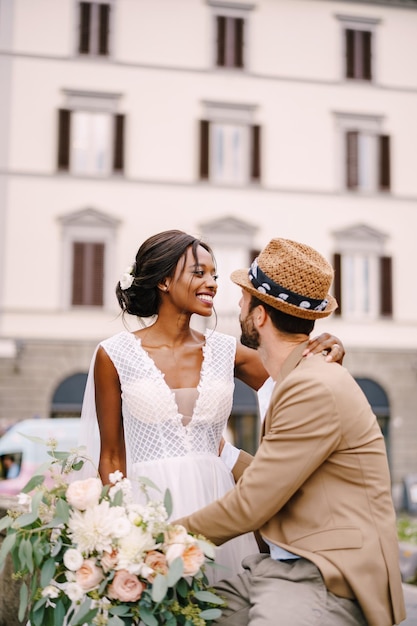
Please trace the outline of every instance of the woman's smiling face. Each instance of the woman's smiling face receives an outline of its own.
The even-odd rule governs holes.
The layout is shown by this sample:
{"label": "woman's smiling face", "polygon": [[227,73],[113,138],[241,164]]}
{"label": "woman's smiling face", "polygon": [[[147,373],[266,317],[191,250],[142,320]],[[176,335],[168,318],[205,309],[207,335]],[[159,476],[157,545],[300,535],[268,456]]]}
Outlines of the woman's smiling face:
{"label": "woman's smiling face", "polygon": [[193,253],[192,248],[190,246],[178,263],[173,278],[167,280],[168,288],[171,299],[178,307],[184,311],[191,313],[195,313],[206,317],[211,315],[213,307],[213,299],[217,290],[217,281],[216,269],[213,257],[204,247],[198,245],[197,252],[197,263]]}

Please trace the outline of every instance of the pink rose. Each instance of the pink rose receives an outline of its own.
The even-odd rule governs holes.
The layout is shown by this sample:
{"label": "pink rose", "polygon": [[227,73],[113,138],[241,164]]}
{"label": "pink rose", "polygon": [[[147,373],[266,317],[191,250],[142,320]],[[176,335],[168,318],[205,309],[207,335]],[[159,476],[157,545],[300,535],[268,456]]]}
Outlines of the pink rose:
{"label": "pink rose", "polygon": [[66,495],[69,504],[80,510],[85,510],[90,507],[98,504],[103,486],[101,480],[97,478],[87,478],[89,479],[75,481],[69,484]]}
{"label": "pink rose", "polygon": [[205,556],[201,549],[195,544],[191,544],[186,547],[182,555],[184,567],[183,576],[194,576],[199,570],[205,561]]}
{"label": "pink rose", "polygon": [[97,587],[104,577],[102,570],[98,567],[92,559],[88,559],[83,561],[83,563],[79,569],[75,572],[76,581],[83,590],[87,592]]}
{"label": "pink rose", "polygon": [[145,586],[137,577],[126,570],[117,571],[111,584],[108,590],[108,596],[113,599],[119,600],[123,602],[136,602],[141,596]]}
{"label": "pink rose", "polygon": [[149,552],[146,555],[144,563],[154,571],[148,575],[147,579],[152,583],[157,573],[164,575],[168,574],[168,566],[167,562],[166,557],[163,553],[153,550]]}

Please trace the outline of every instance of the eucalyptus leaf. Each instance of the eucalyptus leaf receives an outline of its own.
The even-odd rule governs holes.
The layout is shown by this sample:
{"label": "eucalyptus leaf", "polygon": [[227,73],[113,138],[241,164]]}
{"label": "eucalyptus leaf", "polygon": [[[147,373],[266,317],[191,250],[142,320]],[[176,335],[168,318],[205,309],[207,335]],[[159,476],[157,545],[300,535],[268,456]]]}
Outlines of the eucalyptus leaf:
{"label": "eucalyptus leaf", "polygon": [[164,598],[166,594],[168,589],[168,585],[167,578],[161,574],[157,574],[153,582],[151,596],[153,601],[157,603],[161,602]]}
{"label": "eucalyptus leaf", "polygon": [[123,604],[119,605],[113,606],[109,608],[109,613],[113,615],[125,615],[129,613],[130,613],[131,609],[126,605]]}
{"label": "eucalyptus leaf", "polygon": [[3,540],[0,550],[0,567],[2,567],[8,553],[11,551],[15,544],[17,538],[17,534],[13,532],[13,533],[6,535],[6,536]]}
{"label": "eucalyptus leaf", "polygon": [[205,555],[209,558],[214,560],[215,558],[215,546],[210,542],[199,538],[197,541],[198,545]]}
{"label": "eucalyptus leaf", "polygon": [[56,507],[56,516],[60,518],[63,522],[65,524],[67,524],[70,515],[70,511],[68,503],[64,500],[64,499],[60,498],[57,500]]}
{"label": "eucalyptus leaf", "polygon": [[45,587],[50,583],[53,578],[55,574],[56,569],[55,558],[49,558],[43,565],[41,570],[41,574],[40,583],[41,587]]}
{"label": "eucalyptus leaf", "polygon": [[161,492],[161,489],[151,480],[145,476],[141,476],[136,479],[140,482],[140,483],[146,486],[154,489],[160,492]]}
{"label": "eucalyptus leaf", "polygon": [[45,481],[45,476],[43,475],[34,475],[23,488],[22,491],[24,493],[28,493],[40,485]]}
{"label": "eucalyptus leaf", "polygon": [[54,626],[62,626],[64,623],[64,619],[66,611],[63,602],[59,599],[57,599],[55,608],[54,613]]}
{"label": "eucalyptus leaf", "polygon": [[37,491],[39,492],[35,492],[32,496],[31,503],[31,512],[36,513],[38,513],[39,507],[44,495],[41,491]]}
{"label": "eucalyptus leaf", "polygon": [[197,591],[194,595],[196,599],[202,602],[207,602],[207,603],[223,605],[225,601],[213,593],[209,591],[206,591],[202,590],[201,591]]}
{"label": "eucalyptus leaf", "polygon": [[37,520],[38,516],[37,511],[32,511],[34,512],[26,513],[24,514],[19,516],[15,521],[15,526],[21,528],[32,525]]}
{"label": "eucalyptus leaf", "polygon": [[147,626],[159,626],[159,622],[158,621],[151,611],[150,611],[145,607],[141,607],[140,610],[140,618],[143,623]]}
{"label": "eucalyptus leaf", "polygon": [[41,597],[34,605],[32,611],[34,613],[36,613],[39,609],[41,607],[45,605],[48,599],[47,597]]}
{"label": "eucalyptus leaf", "polygon": [[36,436],[30,435],[21,432],[17,433],[19,434],[25,438],[35,443],[36,443],[47,446],[46,445],[46,440],[43,439]]}
{"label": "eucalyptus leaf", "polygon": [[122,506],[123,502],[123,493],[121,489],[120,489],[116,491],[113,497],[111,505],[114,506]]}
{"label": "eucalyptus leaf", "polygon": [[[30,622],[31,626],[42,626],[43,624],[44,615],[45,611],[45,603],[46,605],[47,598],[42,598],[43,601],[41,605],[39,600],[37,603],[31,613],[31,618]],[[35,609],[36,606],[36,611]]]}
{"label": "eucalyptus leaf", "polygon": [[0,531],[1,531],[9,527],[14,521],[15,520],[7,515],[6,515],[0,519]]}
{"label": "eucalyptus leaf", "polygon": [[177,592],[181,597],[185,598],[189,592],[189,586],[187,582],[184,578],[183,578],[178,581],[176,588]]}
{"label": "eucalyptus leaf", "polygon": [[165,489],[164,500],[164,506],[167,512],[168,516],[168,518],[171,516],[173,508],[173,504],[172,495],[169,489]]}
{"label": "eucalyptus leaf", "polygon": [[49,450],[48,449],[47,454],[53,458],[59,460],[66,460],[71,454],[72,453],[61,451],[53,450]]}
{"label": "eucalyptus leaf", "polygon": [[20,542],[18,552],[18,556],[23,570],[26,566],[30,573],[34,572],[33,571],[33,550],[31,540],[23,537]]}
{"label": "eucalyptus leaf", "polygon": [[201,612],[199,615],[200,618],[206,620],[214,620],[220,617],[222,613],[221,609],[215,608],[211,608]]}
{"label": "eucalyptus leaf", "polygon": [[173,587],[178,581],[182,577],[184,569],[183,561],[181,557],[178,557],[172,562],[169,568],[167,579],[168,587]]}
{"label": "eucalyptus leaf", "polygon": [[18,619],[22,622],[25,616],[28,604],[28,589],[27,584],[23,582],[20,589],[19,600],[19,604]]}
{"label": "eucalyptus leaf", "polygon": [[75,626],[81,625],[89,622],[89,618],[91,617],[91,620],[96,614],[98,609],[90,610],[91,604],[91,598],[86,597],[76,614],[71,622],[72,625]]}
{"label": "eucalyptus leaf", "polygon": [[112,615],[112,617],[110,617],[107,623],[108,626],[125,626],[125,622],[120,618],[116,615]]}

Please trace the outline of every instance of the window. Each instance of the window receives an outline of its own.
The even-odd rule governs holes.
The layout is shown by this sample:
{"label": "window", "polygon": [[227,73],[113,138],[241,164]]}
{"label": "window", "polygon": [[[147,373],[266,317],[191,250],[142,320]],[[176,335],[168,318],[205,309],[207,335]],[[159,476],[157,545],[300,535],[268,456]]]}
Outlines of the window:
{"label": "window", "polygon": [[368,31],[363,31],[351,29],[345,29],[346,61],[346,78],[371,80],[372,76],[371,65],[371,53],[372,33]]}
{"label": "window", "polygon": [[247,44],[248,38],[249,12],[253,7],[253,5],[242,3],[237,4],[230,2],[218,0],[207,0],[213,11],[214,46],[213,62],[215,67],[226,68],[243,69],[247,64]]}
{"label": "window", "polygon": [[103,306],[103,301],[104,260],[104,244],[93,242],[78,242],[73,242],[72,269],[72,305],[95,306]]}
{"label": "window", "polygon": [[378,19],[337,15],[342,27],[344,78],[369,81],[374,80],[374,55],[376,32],[376,26],[379,22]]}
{"label": "window", "polygon": [[249,106],[229,105],[206,103],[205,110],[205,118],[200,123],[200,179],[219,184],[244,185],[250,182],[259,182],[261,175],[261,159],[260,155],[261,141],[261,127],[253,122],[255,107]]}
{"label": "window", "polygon": [[104,95],[102,96],[72,93],[67,95],[66,103],[67,107],[59,110],[58,125],[58,170],[67,171],[77,175],[106,176],[112,173],[122,173],[124,169],[124,127],[125,119],[124,115],[117,112],[118,98]]}
{"label": "window", "polygon": [[341,142],[341,153],[340,158],[342,165],[341,186],[349,190],[366,192],[389,191],[391,186],[390,136],[382,132],[382,119],[377,116],[366,116],[343,114],[336,114]]}
{"label": "window", "polygon": [[78,43],[78,53],[84,55],[108,56],[109,51],[110,6],[109,2],[96,1],[94,2],[79,2],[79,20]]}
{"label": "window", "polygon": [[114,307],[114,287],[117,280],[117,276],[112,276],[115,242],[115,233],[118,221],[104,214],[93,209],[86,209],[61,218],[63,243],[62,245],[63,263],[62,275],[66,278],[61,281],[62,289],[62,306],[66,309],[74,307],[93,307],[110,308]]}
{"label": "window", "polygon": [[392,260],[384,251],[386,235],[365,225],[358,225],[335,233],[337,251],[334,256],[335,277],[334,282],[334,294],[338,302],[339,306],[335,313],[347,319],[376,319],[380,317],[392,317]]}
{"label": "window", "polygon": [[219,67],[243,68],[243,52],[244,22],[243,18],[237,18],[222,16],[217,16],[216,19],[217,22],[216,27],[217,36],[216,41],[216,65]]}

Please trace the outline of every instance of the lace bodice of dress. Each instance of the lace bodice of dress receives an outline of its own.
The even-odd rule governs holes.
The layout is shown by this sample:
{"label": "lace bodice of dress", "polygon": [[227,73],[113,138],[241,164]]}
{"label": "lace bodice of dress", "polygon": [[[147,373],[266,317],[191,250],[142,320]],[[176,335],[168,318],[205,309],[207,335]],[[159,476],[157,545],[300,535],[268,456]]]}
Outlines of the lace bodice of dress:
{"label": "lace bodice of dress", "polygon": [[236,347],[236,338],[213,331],[206,331],[206,340],[203,350],[203,360],[198,388],[198,395],[190,422],[183,426],[183,415],[179,412],[174,393],[167,385],[163,374],[157,367],[146,351],[142,348],[140,339],[130,332],[124,331],[100,343],[118,370],[122,393],[122,408],[126,442],[132,463],[195,454],[218,454],[219,443],[232,407],[234,384],[234,363]]}

